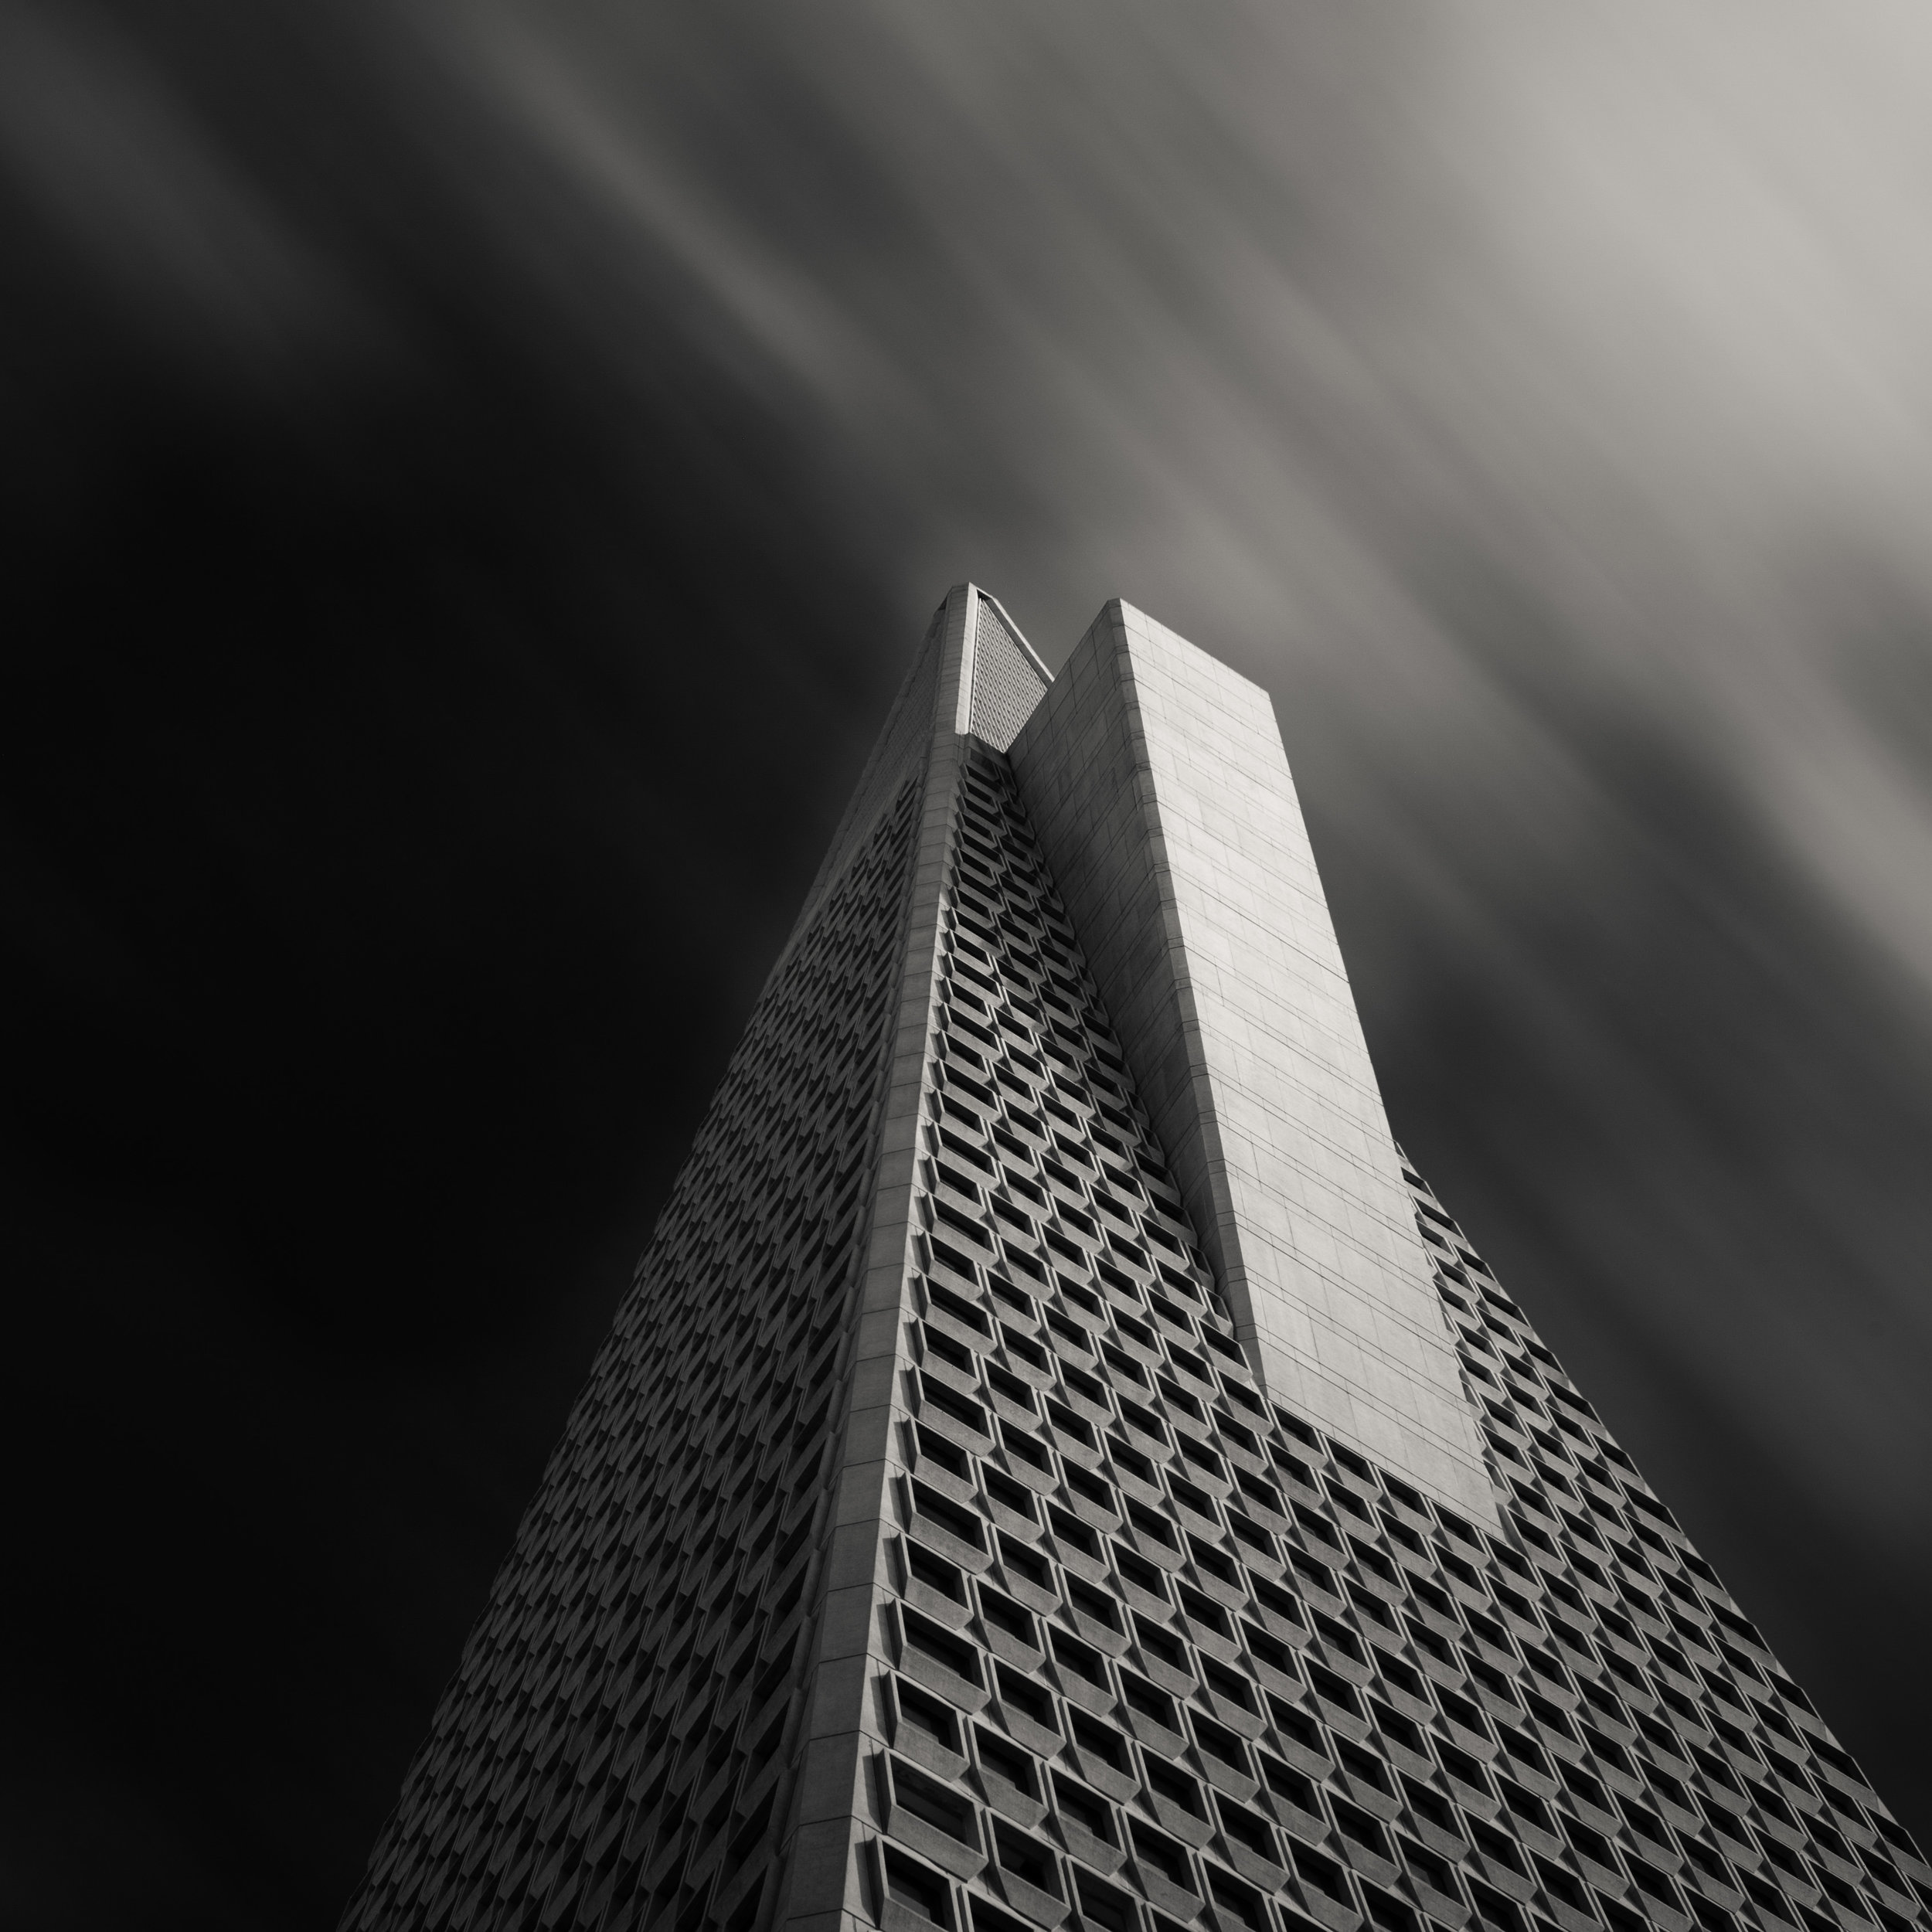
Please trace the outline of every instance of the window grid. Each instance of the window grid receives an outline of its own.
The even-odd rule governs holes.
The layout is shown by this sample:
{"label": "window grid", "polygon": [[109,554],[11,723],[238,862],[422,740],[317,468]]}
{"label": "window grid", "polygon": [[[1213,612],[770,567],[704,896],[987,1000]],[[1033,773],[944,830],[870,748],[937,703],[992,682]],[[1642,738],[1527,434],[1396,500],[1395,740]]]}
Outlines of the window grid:
{"label": "window grid", "polygon": [[[957,1894],[957,1923],[1231,1928],[1488,1927],[1752,1926],[1784,1932],[1913,1923],[1931,1874],[1868,1787],[1420,1177],[1405,1169],[1506,1523],[1490,1535],[1258,1395],[1001,758],[975,747],[959,801],[918,1184],[922,1233],[905,1340],[909,1386],[895,1577],[900,1626],[883,1702],[896,1716],[884,1757],[941,1781],[956,1807],[939,1838],[930,1812],[889,1804],[885,1837]],[[906,1701],[922,1696],[952,1713],[955,1741],[942,1747]]]}
{"label": "window grid", "polygon": [[[1349,1932],[1474,1926],[1496,1932],[1902,1932],[1922,1921],[1932,1872],[1437,1199],[1404,1168],[1499,1505],[1501,1535],[1461,1519],[1264,1395],[1249,1368],[999,751],[966,739],[945,835],[895,1388],[864,1791],[851,1845],[865,1910],[888,1932]],[[930,762],[923,760],[825,877],[748,1028],[344,1923],[359,1928],[577,1926],[614,1932],[767,1932],[784,1896],[827,1587],[823,1564],[849,1396]]]}
{"label": "window grid", "polygon": [[748,1930],[769,1906],[808,1685],[832,1452],[850,1371],[852,1312],[863,1249],[921,787],[908,781],[821,904],[757,1005],[604,1348],[344,1920],[345,1927],[576,1924]]}

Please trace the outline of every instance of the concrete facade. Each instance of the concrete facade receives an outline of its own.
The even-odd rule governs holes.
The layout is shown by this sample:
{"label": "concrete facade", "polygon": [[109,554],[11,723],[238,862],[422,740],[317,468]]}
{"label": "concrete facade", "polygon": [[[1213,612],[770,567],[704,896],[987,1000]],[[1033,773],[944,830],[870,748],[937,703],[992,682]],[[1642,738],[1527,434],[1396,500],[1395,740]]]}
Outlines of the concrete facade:
{"label": "concrete facade", "polygon": [[1451,1506],[1493,1524],[1496,1518],[1475,1421],[1460,1380],[1267,694],[1131,607],[1114,601],[1096,620],[1010,752],[1014,770],[1189,1205],[1268,1393]]}
{"label": "concrete facade", "polygon": [[[1434,1196],[1383,1164],[1386,1133],[1264,700],[1136,614],[1113,605],[1054,684],[994,600],[961,584],[941,604],[799,921],[767,983],[342,1925],[430,1932],[1923,1932],[1928,1866]],[[1270,1312],[1269,1296],[1300,1297],[1470,1417],[1488,1506],[1419,1471],[1413,1437],[1373,1454],[1364,1413],[1407,1413],[1408,1389]],[[1454,1366],[1387,1342],[1420,1254]]]}

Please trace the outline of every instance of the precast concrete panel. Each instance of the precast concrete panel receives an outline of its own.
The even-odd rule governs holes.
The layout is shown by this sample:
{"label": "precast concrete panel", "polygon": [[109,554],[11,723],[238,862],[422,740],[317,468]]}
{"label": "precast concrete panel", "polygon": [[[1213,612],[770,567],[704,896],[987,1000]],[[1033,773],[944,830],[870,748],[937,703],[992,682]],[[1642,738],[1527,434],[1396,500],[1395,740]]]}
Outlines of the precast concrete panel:
{"label": "precast concrete panel", "polygon": [[1491,1523],[1496,1517],[1478,1434],[1439,1305],[1267,693],[1141,612],[1117,600],[1106,606],[1011,749],[1012,765],[1192,1212],[1267,1389],[1442,1501]]}
{"label": "precast concrete panel", "polygon": [[[962,583],[940,605],[794,934],[774,969],[342,1924],[364,1932],[1924,1932],[1929,1866],[1439,1202],[1396,1165],[1267,701],[1258,691],[1126,606],[1110,605],[1056,683],[992,598]],[[1481,1420],[1473,1495],[1453,1405]]]}

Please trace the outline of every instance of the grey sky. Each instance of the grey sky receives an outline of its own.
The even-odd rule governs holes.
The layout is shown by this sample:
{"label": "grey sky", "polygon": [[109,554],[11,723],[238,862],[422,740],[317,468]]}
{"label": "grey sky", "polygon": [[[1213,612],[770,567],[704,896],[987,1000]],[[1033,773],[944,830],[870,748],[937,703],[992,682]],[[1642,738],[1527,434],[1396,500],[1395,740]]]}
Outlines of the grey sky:
{"label": "grey sky", "polygon": [[[6,213],[63,277],[54,342],[76,315],[205,409],[219,406],[412,530],[433,427],[357,441],[398,398],[505,462],[478,489],[532,539],[531,594],[508,616],[490,544],[423,537],[424,596],[461,638],[500,621],[570,758],[609,788],[612,845],[675,829],[679,906],[651,940],[720,992],[716,1061],[787,923],[927,613],[959,577],[987,583],[1054,663],[1108,595],[1122,594],[1273,691],[1399,1135],[1883,1787],[1922,1833],[1932,1824],[1917,1634],[1932,1604],[1932,1318],[1920,1236],[1932,1120],[1932,22],[1905,1],[1624,5],[746,5],[414,3],[252,9],[0,7],[0,175]],[[650,630],[658,568],[630,505],[679,504],[742,629],[665,638]],[[695,690],[795,809],[699,774],[679,800],[648,789],[654,736]],[[95,487],[90,335],[36,454],[29,501]],[[565,1391],[618,1278],[603,1250],[543,1345]],[[633,1206],[654,1207],[675,1151],[651,1141]],[[7,392],[24,422],[50,379],[29,358]],[[505,1485],[549,1425],[532,1395]],[[612,1205],[586,1249],[637,1231]]]}

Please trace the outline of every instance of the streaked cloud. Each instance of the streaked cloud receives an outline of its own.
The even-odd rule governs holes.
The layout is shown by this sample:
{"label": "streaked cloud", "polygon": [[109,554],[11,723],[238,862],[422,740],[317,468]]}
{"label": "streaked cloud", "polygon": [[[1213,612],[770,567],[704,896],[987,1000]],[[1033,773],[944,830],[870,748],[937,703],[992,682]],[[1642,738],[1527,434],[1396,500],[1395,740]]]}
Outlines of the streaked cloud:
{"label": "streaked cloud", "polygon": [[[536,702],[448,713],[522,747],[549,719],[558,793],[594,769],[614,828],[676,849],[681,905],[651,941],[690,979],[750,997],[926,613],[961,574],[991,584],[1051,660],[1117,592],[1274,691],[1400,1134],[1898,1802],[1927,1808],[1911,1648],[1932,1590],[1932,1313],[1917,1251],[1932,1105],[1932,22],[1900,0],[1849,9],[1728,0],[1709,6],[985,5],[951,11],[842,0],[806,9],[413,1],[255,9],[246,33],[209,14],[20,6],[0,16],[0,168],[37,263],[96,332],[14,378],[74,528],[117,517],[96,364],[192,363],[196,422],[224,389],[275,396],[281,463],[406,559],[411,621],[495,640]],[[743,779],[687,759],[659,786],[655,733],[713,729],[733,706]],[[309,611],[342,555],[281,526]],[[584,895],[632,889],[614,859]]]}

